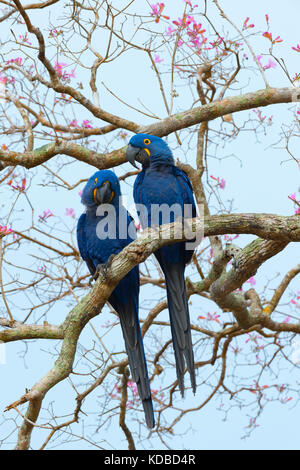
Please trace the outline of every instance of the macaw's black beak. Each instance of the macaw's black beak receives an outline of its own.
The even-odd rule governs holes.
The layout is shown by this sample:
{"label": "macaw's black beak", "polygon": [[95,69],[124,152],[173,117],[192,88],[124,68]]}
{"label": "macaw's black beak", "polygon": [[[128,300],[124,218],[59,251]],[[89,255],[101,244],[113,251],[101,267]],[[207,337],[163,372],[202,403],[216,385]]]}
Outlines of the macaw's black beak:
{"label": "macaw's black beak", "polygon": [[129,144],[126,151],[126,158],[135,168],[139,169],[137,165],[136,166],[135,161],[137,161],[142,164],[143,167],[149,165],[149,156],[147,152],[143,149],[136,147],[135,147],[130,144]]}
{"label": "macaw's black beak", "polygon": [[113,197],[113,192],[111,188],[110,184],[107,180],[107,182],[103,183],[101,187],[97,188],[94,189],[94,199],[95,201],[98,205],[103,204],[110,203]]}

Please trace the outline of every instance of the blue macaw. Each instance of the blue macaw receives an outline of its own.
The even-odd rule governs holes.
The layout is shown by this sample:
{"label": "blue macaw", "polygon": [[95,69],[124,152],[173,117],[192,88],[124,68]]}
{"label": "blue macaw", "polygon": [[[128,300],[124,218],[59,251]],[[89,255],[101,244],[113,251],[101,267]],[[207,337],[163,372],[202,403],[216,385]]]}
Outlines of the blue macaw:
{"label": "blue macaw", "polygon": [[[162,139],[156,136],[145,134],[136,134],[130,140],[126,152],[127,159],[136,167],[135,160],[141,163],[143,168],[135,180],[133,196],[140,213],[141,225],[145,227],[153,225],[161,225],[162,221],[161,217],[153,223],[151,208],[155,205],[167,204],[169,208],[175,204],[181,208],[181,216],[184,215],[183,208],[185,204],[190,206],[190,217],[196,217],[196,209],[191,182],[185,173],[175,166],[172,153],[167,143]],[[184,274],[186,264],[191,260],[194,249],[187,250],[183,241],[160,248],[154,253],[165,275],[168,305],[178,384],[183,397],[184,394],[184,378],[185,362],[189,372],[192,387],[194,394],[196,390],[195,370],[190,325],[190,321]],[[169,220],[162,223],[174,222],[174,213],[170,212]]]}
{"label": "blue macaw", "polygon": [[[113,257],[136,238],[136,234],[133,220],[120,201],[121,194],[119,181],[116,175],[110,170],[101,170],[92,175],[84,188],[81,201],[86,206],[86,212],[79,217],[77,228],[77,239],[80,253],[94,279],[100,272],[104,274]],[[139,290],[139,269],[137,265],[123,278],[115,288],[108,300],[119,316],[132,376],[137,385],[138,390],[144,409],[147,426],[152,429],[155,425],[151,393],[138,314]],[[106,231],[100,234],[101,228]]]}

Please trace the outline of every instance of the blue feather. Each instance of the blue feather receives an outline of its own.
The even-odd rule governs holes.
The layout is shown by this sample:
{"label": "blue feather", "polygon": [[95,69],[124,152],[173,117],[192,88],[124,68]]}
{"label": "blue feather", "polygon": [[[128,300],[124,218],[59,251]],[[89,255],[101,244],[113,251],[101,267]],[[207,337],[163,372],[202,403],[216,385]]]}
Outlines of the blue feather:
{"label": "blue feather", "polygon": [[[147,210],[140,214],[142,227],[165,223],[170,223],[174,221],[176,212],[169,211],[169,220],[163,220],[161,214],[153,221],[153,210],[156,206],[164,204],[170,209],[176,207],[181,210],[181,215],[184,215],[184,206],[188,204],[191,210],[188,218],[196,216],[196,206],[191,182],[186,174],[174,165],[174,160],[171,150],[165,141],[158,137],[145,134],[137,134],[130,139],[129,146],[147,150],[149,159],[135,180],[133,194],[137,208],[141,205]],[[165,276],[172,337],[175,356],[177,379],[181,393],[184,394],[184,373],[186,365],[190,375],[192,388],[195,394],[196,386],[194,359],[190,327],[190,322],[184,274],[186,264],[190,261],[194,250],[187,250],[184,241],[163,247],[154,253],[160,264]]]}
{"label": "blue feather", "polygon": [[[82,202],[86,207],[86,212],[79,217],[77,228],[77,239],[80,253],[91,274],[95,274],[98,265],[107,263],[111,255],[116,255],[136,237],[133,220],[120,201],[121,193],[118,179],[114,173],[109,170],[102,170],[95,173],[88,181],[83,191]],[[155,426],[150,386],[138,314],[139,292],[139,269],[137,265],[123,278],[115,288],[108,300],[119,316],[130,368],[133,379],[137,384],[138,391],[143,405],[147,425],[150,429]],[[99,198],[109,201],[99,205]]]}

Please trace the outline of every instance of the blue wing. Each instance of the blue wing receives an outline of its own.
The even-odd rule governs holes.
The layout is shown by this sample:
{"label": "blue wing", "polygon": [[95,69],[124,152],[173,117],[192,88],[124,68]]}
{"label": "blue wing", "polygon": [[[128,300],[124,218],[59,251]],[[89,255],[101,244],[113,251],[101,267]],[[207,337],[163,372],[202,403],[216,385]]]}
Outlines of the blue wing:
{"label": "blue wing", "polygon": [[174,166],[174,167],[173,171],[178,183],[181,190],[181,196],[184,204],[190,204],[192,209],[191,213],[191,217],[196,217],[197,212],[196,211],[196,206],[191,182],[186,173],[177,167]]}
{"label": "blue wing", "polygon": [[77,241],[80,254],[82,258],[86,263],[91,274],[94,274],[95,270],[95,267],[93,263],[88,254],[87,249],[86,228],[86,215],[84,212],[80,217],[78,221],[77,228]]}

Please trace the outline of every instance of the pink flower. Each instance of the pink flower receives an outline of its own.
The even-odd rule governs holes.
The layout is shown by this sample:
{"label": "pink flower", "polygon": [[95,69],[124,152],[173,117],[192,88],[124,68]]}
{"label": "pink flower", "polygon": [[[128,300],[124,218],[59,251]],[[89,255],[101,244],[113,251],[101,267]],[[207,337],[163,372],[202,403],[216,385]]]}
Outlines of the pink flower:
{"label": "pink flower", "polygon": [[220,189],[224,189],[226,184],[226,182],[222,177],[221,181],[219,177],[215,177],[212,175],[210,175],[211,178],[215,180],[218,184],[218,187],[219,185]]}
{"label": "pink flower", "polygon": [[266,70],[272,68],[276,68],[277,64],[273,61],[270,58],[268,64],[263,67],[265,71]]}
{"label": "pink flower", "polygon": [[219,47],[222,42],[224,38],[222,37],[218,37],[218,39],[216,41],[208,43],[214,48]]}
{"label": "pink flower", "polygon": [[5,85],[6,84],[8,79],[2,75],[0,73],[0,83],[4,84]]}
{"label": "pink flower", "polygon": [[6,63],[6,65],[9,65],[10,63],[14,63],[20,66],[22,65],[22,58],[18,57],[17,58],[8,60]]}
{"label": "pink flower", "polygon": [[79,125],[77,119],[73,119],[69,124],[70,127],[79,127]]}
{"label": "pink flower", "polygon": [[154,62],[156,63],[160,63],[165,59],[162,59],[157,53],[154,57]]}
{"label": "pink flower", "polygon": [[27,36],[28,34],[26,31],[25,35],[19,35],[19,38],[21,41],[30,45],[32,45],[31,41],[30,43]]}
{"label": "pink flower", "polygon": [[254,286],[256,283],[256,281],[254,277],[253,276],[249,278],[246,282],[249,282],[251,286]]}
{"label": "pink flower", "polygon": [[53,216],[53,213],[49,210],[44,210],[43,213],[43,215],[39,215],[39,221],[46,221],[46,219],[47,219],[52,216]]}
{"label": "pink flower", "polygon": [[300,46],[298,43],[296,47],[292,47],[292,49],[298,52],[300,52]]}
{"label": "pink flower", "polygon": [[63,68],[67,66],[68,65],[64,63],[60,63],[56,61],[54,67],[54,68],[56,71],[59,77],[62,77],[63,69]]}
{"label": "pink flower", "polygon": [[51,29],[49,35],[49,37],[55,37],[61,34],[63,34],[63,31],[62,30],[58,31],[55,29]]}
{"label": "pink flower", "polygon": [[86,128],[92,128],[92,125],[90,123],[92,122],[89,120],[85,120],[82,122],[82,126]]}
{"label": "pink flower", "polygon": [[262,59],[262,55],[259,55],[255,58],[257,58],[257,60],[262,68],[265,70],[272,68],[276,68],[277,64],[269,58],[269,61],[267,65],[263,65],[261,61]]}
{"label": "pink flower", "polygon": [[173,33],[173,32],[177,31],[174,29],[170,26],[169,26],[166,32],[166,36],[171,37],[172,37]]}
{"label": "pink flower", "polygon": [[223,189],[225,188],[226,182],[223,178],[220,180],[220,188]]}
{"label": "pink flower", "polygon": [[296,193],[292,193],[289,197],[291,199],[296,201]]}
{"label": "pink flower", "polygon": [[165,5],[164,3],[158,3],[156,4],[151,5],[152,10],[150,13],[151,16],[155,16],[155,22],[157,23],[159,22],[161,17],[165,19],[170,19],[170,17],[162,14],[163,9],[164,11]]}
{"label": "pink flower", "polygon": [[192,6],[191,1],[192,0],[183,0],[186,4],[190,6],[191,9],[193,9],[199,6],[198,5],[198,4]]}
{"label": "pink flower", "polygon": [[73,218],[77,217],[76,216],[75,212],[73,208],[66,208],[65,215],[67,216],[71,216]]}
{"label": "pink flower", "polygon": [[174,20],[173,23],[174,24],[178,27],[182,27],[185,28],[191,24],[191,23],[195,23],[194,17],[193,17],[189,15],[185,15],[181,18],[178,18],[178,21]]}
{"label": "pink flower", "polygon": [[13,232],[13,230],[12,229],[8,229],[7,226],[1,226],[0,224],[0,238],[2,238],[7,235]]}
{"label": "pink flower", "polygon": [[60,63],[56,61],[54,67],[55,71],[56,70],[58,77],[65,81],[69,81],[71,77],[75,77],[75,73],[74,70],[71,70],[71,73],[67,73],[66,71],[63,71],[63,68],[67,67],[67,64],[63,63]]}
{"label": "pink flower", "polygon": [[21,191],[25,191],[26,187],[26,178],[23,178],[21,184],[21,186],[17,184],[18,185],[14,185],[12,184],[13,180],[11,179],[9,180],[7,184],[11,186],[13,189]]}
{"label": "pink flower", "polygon": [[256,25],[252,24],[248,25],[248,22],[250,18],[248,17],[247,17],[244,22],[243,25],[243,29],[247,29],[252,28]]}
{"label": "pink flower", "polygon": [[263,116],[260,109],[253,109],[253,113],[254,112],[256,113],[258,117],[260,122],[263,123],[263,122],[266,118],[266,116]]}
{"label": "pink flower", "polygon": [[268,39],[272,42],[272,44],[283,42],[283,39],[280,38],[280,36],[278,36],[274,39],[273,39],[272,35],[273,34],[267,31],[262,34],[263,36],[264,37]]}

